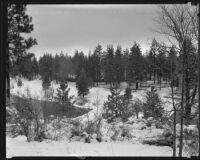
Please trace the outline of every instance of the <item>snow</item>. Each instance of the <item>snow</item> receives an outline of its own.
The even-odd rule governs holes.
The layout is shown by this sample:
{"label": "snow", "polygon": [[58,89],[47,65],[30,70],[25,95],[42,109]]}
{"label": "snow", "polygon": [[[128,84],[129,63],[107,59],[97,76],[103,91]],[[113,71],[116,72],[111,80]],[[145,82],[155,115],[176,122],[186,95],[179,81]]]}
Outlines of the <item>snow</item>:
{"label": "snow", "polygon": [[18,138],[11,138],[7,137],[6,139],[7,143],[7,158],[10,158],[14,156],[81,156],[79,157],[88,156],[172,156],[172,149],[169,147],[160,147],[141,144],[135,144],[128,142],[114,142],[110,143],[106,142],[98,143],[89,143],[91,144],[80,142],[69,142],[71,143],[64,141],[52,141],[46,140],[42,142],[26,142],[25,138],[21,136]]}
{"label": "snow", "polygon": [[[69,120],[63,120],[62,125],[62,131],[53,131],[52,125],[53,123],[47,125],[48,135],[52,139],[57,139],[57,141],[51,140],[45,140],[41,142],[27,142],[25,136],[19,136],[15,138],[6,137],[7,143],[7,157],[18,156],[172,156],[172,148],[165,146],[165,147],[142,144],[142,140],[152,139],[156,138],[164,133],[164,129],[157,129],[154,124],[150,127],[146,126],[147,121],[142,118],[143,114],[139,112],[139,120],[134,117],[130,117],[128,123],[117,122],[112,124],[108,124],[104,119],[102,122],[102,126],[101,131],[103,135],[103,142],[99,143],[96,139],[92,139],[90,144],[84,142],[84,140],[79,137],[74,137],[69,143],[70,131],[70,125],[66,122]],[[107,97],[110,93],[108,85],[101,84],[97,87],[90,88],[90,92],[86,97],[89,101],[81,107],[89,108],[93,109],[89,113],[79,117],[73,119],[78,120],[84,125],[88,120],[94,120],[100,116],[103,108],[103,104],[107,99]],[[37,79],[30,81],[22,78],[23,86],[19,88],[15,80],[11,78],[11,94],[20,94],[24,93],[27,87],[30,89],[31,95],[36,96],[40,99],[44,99],[43,95],[42,84],[41,80]],[[163,97],[170,93],[170,88],[162,88],[161,90],[157,89],[158,93],[161,97],[165,104],[165,109],[169,111],[172,107],[171,102],[167,102],[168,100]],[[111,138],[115,132],[122,133],[122,127],[130,133],[131,139],[125,139],[120,136],[116,137],[116,141],[111,140]],[[138,99],[144,102],[146,90],[139,90],[132,93],[134,99]],[[77,97],[77,91],[75,83],[69,81],[68,86],[70,89],[69,94]],[[51,85],[54,90],[54,94],[56,94],[56,89],[60,86],[53,81]],[[122,95],[127,85],[127,84],[123,82],[121,85]],[[56,134],[60,135],[56,138],[54,138]]]}

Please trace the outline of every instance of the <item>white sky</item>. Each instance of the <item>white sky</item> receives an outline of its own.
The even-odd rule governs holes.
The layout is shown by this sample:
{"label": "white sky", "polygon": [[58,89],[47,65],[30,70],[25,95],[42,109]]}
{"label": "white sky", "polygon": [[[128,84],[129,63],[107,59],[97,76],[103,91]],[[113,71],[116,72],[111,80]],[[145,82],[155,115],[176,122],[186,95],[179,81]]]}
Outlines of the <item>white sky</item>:
{"label": "white sky", "polygon": [[152,20],[157,16],[158,6],[154,5],[27,5],[27,13],[33,18],[34,30],[31,34],[31,36],[37,39],[38,45],[34,46],[29,50],[34,53],[35,53],[36,57],[40,57],[45,53],[49,53],[53,54],[62,52],[73,56],[75,49],[82,50],[85,54],[89,54],[89,50],[93,51],[99,42],[102,46],[105,51],[108,44],[113,44],[115,48],[118,44],[122,45],[122,49],[129,48],[134,44],[134,41],[138,42],[141,46],[142,51],[144,54],[146,50],[149,50],[150,43],[154,37],[159,40],[164,40],[164,36],[154,32],[151,30],[155,28],[155,22]]}

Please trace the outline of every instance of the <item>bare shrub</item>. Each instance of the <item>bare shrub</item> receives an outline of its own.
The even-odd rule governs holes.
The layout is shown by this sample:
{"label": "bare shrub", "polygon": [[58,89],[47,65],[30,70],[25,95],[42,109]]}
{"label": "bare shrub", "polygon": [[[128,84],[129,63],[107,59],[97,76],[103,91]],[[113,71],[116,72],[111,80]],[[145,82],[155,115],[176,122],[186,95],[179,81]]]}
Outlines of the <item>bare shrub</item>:
{"label": "bare shrub", "polygon": [[18,133],[16,134],[21,134],[26,136],[28,142],[35,140],[40,141],[42,141],[43,138],[45,138],[44,129],[44,122],[41,107],[40,101],[33,100],[31,96],[29,88],[28,88],[24,91],[26,92],[25,95],[23,93],[22,97],[16,97],[15,108],[16,106],[17,112],[15,119],[15,122],[16,126],[18,129],[15,128]]}

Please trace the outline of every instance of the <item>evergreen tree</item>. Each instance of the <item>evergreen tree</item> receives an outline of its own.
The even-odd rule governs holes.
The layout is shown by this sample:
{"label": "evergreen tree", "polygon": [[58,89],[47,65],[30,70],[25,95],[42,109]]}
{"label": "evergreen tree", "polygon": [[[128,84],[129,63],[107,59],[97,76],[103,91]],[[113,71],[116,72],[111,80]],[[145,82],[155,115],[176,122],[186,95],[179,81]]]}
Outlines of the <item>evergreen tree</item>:
{"label": "evergreen tree", "polygon": [[123,59],[124,73],[124,80],[127,81],[128,70],[129,64],[128,66],[129,62],[129,51],[127,48],[123,53]]}
{"label": "evergreen tree", "polygon": [[93,54],[91,55],[90,53],[88,56],[88,76],[91,80],[92,81],[96,81],[96,75],[95,64],[96,66]]}
{"label": "evergreen tree", "polygon": [[77,90],[78,88],[78,93],[79,97],[81,94],[83,98],[85,98],[83,97],[89,93],[88,84],[88,82],[85,71],[84,70],[83,68],[80,73],[80,75],[77,80],[76,85]]}
{"label": "evergreen tree", "polygon": [[[33,30],[32,17],[28,16],[26,12],[26,6],[28,5],[22,4],[13,4],[9,3],[8,6],[8,52],[10,53],[6,56],[9,56],[9,61],[6,62],[6,67],[8,71],[9,69],[9,67],[14,67],[14,64],[17,64],[19,59],[23,59],[24,58],[29,57],[29,53],[26,51],[32,47],[32,46],[37,44],[36,39],[34,39],[31,37],[27,38],[23,37],[21,33],[31,33]],[[6,76],[7,96],[10,97],[9,86],[10,83],[9,72],[5,72],[7,73]]]}
{"label": "evergreen tree", "polygon": [[115,54],[115,72],[116,76],[115,74],[116,80],[116,82],[119,83],[123,80],[124,71],[123,64],[123,58],[121,46],[117,46],[117,48]]}
{"label": "evergreen tree", "polygon": [[56,54],[54,58],[53,57],[53,62],[52,73],[53,79],[57,81],[55,82],[58,83],[59,79],[59,73],[58,75],[59,71],[59,64],[60,66],[59,61],[59,57],[57,53]]}
{"label": "evergreen tree", "polygon": [[131,49],[129,61],[128,74],[129,82],[135,82],[143,80],[144,76],[144,69],[143,58],[139,44],[137,44],[136,41]]}
{"label": "evergreen tree", "polygon": [[75,54],[72,58],[72,60],[74,64],[74,68],[76,76],[77,77],[79,77],[80,73],[82,69],[86,70],[86,66],[84,53],[81,51],[82,52],[78,52],[76,49]]}
{"label": "evergreen tree", "polygon": [[150,67],[152,67],[152,68],[151,72],[153,70],[154,83],[155,85],[156,76],[157,72],[156,68],[157,70],[157,65],[156,56],[158,53],[159,48],[159,44],[156,40],[155,37],[152,41],[152,43],[150,49]]}
{"label": "evergreen tree", "polygon": [[114,49],[112,45],[108,45],[107,47],[107,51],[105,56],[104,54],[103,64],[104,76],[104,81],[105,79],[106,83],[110,83],[112,85],[114,82],[116,78],[115,77],[116,73],[115,75],[114,60]]}
{"label": "evergreen tree", "polygon": [[132,98],[132,94],[131,93],[132,91],[130,87],[128,86],[125,90],[124,96],[126,100],[127,98],[127,102],[130,103],[130,101]]}
{"label": "evergreen tree", "polygon": [[32,69],[33,67],[33,73],[32,74],[36,77],[39,73],[39,67],[36,57],[33,57],[33,64]]}
{"label": "evergreen tree", "polygon": [[51,83],[48,77],[47,76],[43,76],[45,77],[42,77],[42,86],[44,90],[47,90],[51,85]]}
{"label": "evergreen tree", "polygon": [[53,61],[53,59],[51,55],[49,54],[44,54],[43,57],[40,58],[39,63],[39,72],[42,78],[43,79],[48,78],[51,82],[53,73],[52,71],[53,65],[52,67]]}
{"label": "evergreen tree", "polygon": [[151,48],[149,52],[147,55],[146,60],[147,58],[147,62],[148,66],[147,64],[147,70],[149,74],[149,80],[152,80],[152,74],[153,76],[155,66],[154,65],[154,56],[155,56],[152,51]]}
{"label": "evergreen tree", "polygon": [[147,91],[146,96],[146,102],[144,104],[144,118],[153,117],[156,119],[161,119],[163,115],[164,111],[164,109],[162,105],[162,101],[161,99],[154,88],[152,87],[151,91]]}
{"label": "evergreen tree", "polygon": [[64,109],[67,108],[72,107],[75,102],[76,101],[73,101],[74,96],[69,96],[70,87],[69,89],[68,86],[68,85],[66,81],[62,81],[60,82],[60,86],[57,90],[57,93],[55,97],[54,97],[56,101],[60,103],[62,106],[63,110],[63,114],[64,114],[66,110]]}
{"label": "evergreen tree", "polygon": [[119,86],[116,82],[110,89],[111,95],[108,95],[108,102],[107,100],[104,104],[104,109],[103,118],[107,119],[108,122],[112,122],[113,120],[117,118],[121,118],[124,121],[126,121],[131,114],[131,113],[128,107],[126,99],[125,100],[124,95],[120,95],[121,91],[119,88]]}
{"label": "evergreen tree", "polygon": [[94,65],[95,75],[95,79],[98,83],[100,81],[101,77],[101,64],[102,50],[102,46],[99,44],[98,44],[94,51],[93,56],[95,67]]}

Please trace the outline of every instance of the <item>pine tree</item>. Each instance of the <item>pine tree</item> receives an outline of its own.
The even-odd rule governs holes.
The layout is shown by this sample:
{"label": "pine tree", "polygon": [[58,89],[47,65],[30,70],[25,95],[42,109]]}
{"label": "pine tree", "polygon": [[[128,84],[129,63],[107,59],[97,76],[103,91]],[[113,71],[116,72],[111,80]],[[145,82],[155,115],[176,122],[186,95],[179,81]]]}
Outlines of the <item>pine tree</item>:
{"label": "pine tree", "polygon": [[[32,17],[28,16],[26,12],[26,6],[28,5],[22,4],[13,4],[9,3],[8,6],[8,50],[9,54],[6,56],[9,56],[8,60],[6,63],[6,67],[8,71],[9,69],[9,67],[13,67],[15,63],[16,64],[17,64],[19,59],[22,59],[28,57],[29,53],[29,52],[26,51],[32,47],[32,46],[37,44],[36,39],[34,39],[31,37],[27,38],[23,37],[21,33],[31,33],[33,30]],[[9,72],[7,72],[6,77],[7,96],[10,97],[9,86],[10,82],[8,81],[10,80],[9,76]]]}
{"label": "pine tree", "polygon": [[116,76],[115,74],[116,80],[116,82],[119,83],[123,80],[124,71],[123,64],[123,58],[121,46],[118,45],[115,53],[115,72]]}
{"label": "pine tree", "polygon": [[57,93],[55,97],[54,97],[56,101],[60,103],[62,105],[63,113],[64,114],[66,110],[64,109],[67,108],[72,107],[75,102],[76,101],[73,101],[74,96],[69,96],[70,87],[69,89],[68,86],[68,85],[66,81],[62,81],[60,82],[60,86],[57,90]]}
{"label": "pine tree", "polygon": [[147,58],[147,65],[148,63],[147,67],[148,65],[147,70],[149,74],[149,80],[152,80],[152,74],[153,76],[155,66],[154,65],[154,55],[152,51],[151,49],[147,55],[146,60]]}
{"label": "pine tree", "polygon": [[112,45],[108,45],[107,47],[107,51],[105,56],[104,54],[103,64],[102,62],[104,73],[104,80],[107,82],[105,83],[110,83],[112,85],[115,81],[116,78],[115,77],[116,73],[115,75],[114,60],[114,49]]}
{"label": "pine tree", "polygon": [[123,59],[124,73],[124,80],[127,81],[128,70],[129,64],[128,66],[129,62],[129,51],[127,48],[123,53]]}
{"label": "pine tree", "polygon": [[51,85],[51,83],[48,77],[46,76],[44,77],[42,77],[42,86],[44,90],[47,90]]}
{"label": "pine tree", "polygon": [[58,75],[59,71],[59,57],[57,53],[56,54],[54,58],[53,57],[53,62],[52,73],[53,79],[57,81],[55,82],[58,83],[59,77],[59,73]]}
{"label": "pine tree", "polygon": [[130,115],[131,113],[129,110],[126,99],[125,100],[124,95],[120,95],[121,91],[119,88],[119,86],[116,82],[110,89],[111,95],[108,95],[108,102],[107,100],[104,104],[104,109],[103,118],[107,119],[108,122],[112,122],[113,120],[117,118],[121,118],[124,121],[126,121]]}
{"label": "pine tree", "polygon": [[143,80],[144,76],[144,71],[143,58],[139,44],[137,44],[136,41],[131,49],[129,61],[128,74],[129,83],[130,82],[135,82]]}
{"label": "pine tree", "polygon": [[127,98],[128,104],[132,98],[132,94],[131,93],[132,91],[130,87],[128,86],[125,90],[124,96],[126,100]]}
{"label": "pine tree", "polygon": [[146,102],[144,104],[144,117],[146,118],[150,117],[154,117],[156,119],[161,119],[163,115],[164,111],[163,104],[162,106],[162,101],[158,94],[157,95],[156,89],[152,88],[151,91],[147,91],[146,96]]}
{"label": "pine tree", "polygon": [[85,71],[84,70],[83,68],[80,73],[80,75],[77,80],[76,85],[77,90],[78,88],[78,93],[79,97],[81,94],[83,98],[85,98],[83,97],[89,93],[88,84],[88,82]]}
{"label": "pine tree", "polygon": [[40,58],[39,63],[39,72],[42,78],[43,79],[47,78],[51,81],[52,80],[53,70],[52,72],[53,66],[53,59],[51,55],[52,54],[44,54],[43,57]]}
{"label": "pine tree", "polygon": [[[95,80],[98,82],[99,82],[101,78],[101,64],[102,50],[102,46],[99,44],[98,44],[94,51],[93,56],[95,67],[94,65],[95,69],[94,67],[95,73]],[[97,86],[98,84],[97,82]]]}
{"label": "pine tree", "polygon": [[33,60],[33,64],[32,69],[33,67],[33,73],[32,74],[36,77],[39,73],[39,67],[36,57],[34,57]]}

